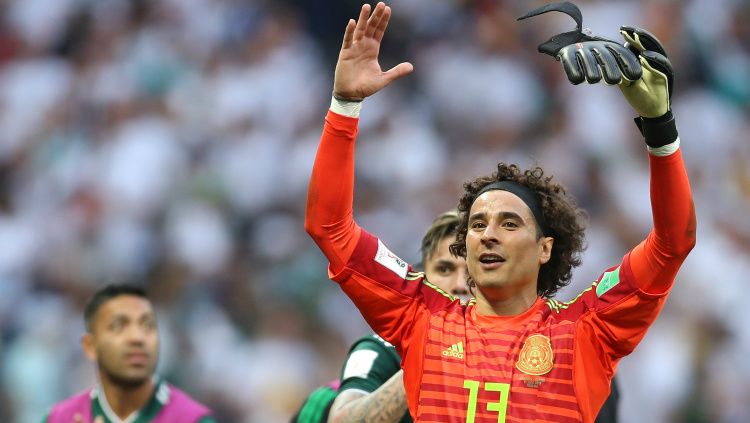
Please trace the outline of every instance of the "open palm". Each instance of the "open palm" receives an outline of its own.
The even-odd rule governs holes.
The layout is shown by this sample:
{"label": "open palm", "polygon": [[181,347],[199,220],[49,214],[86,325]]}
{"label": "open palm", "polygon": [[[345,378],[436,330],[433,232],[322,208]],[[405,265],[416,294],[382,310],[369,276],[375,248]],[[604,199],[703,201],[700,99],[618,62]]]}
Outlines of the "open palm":
{"label": "open palm", "polygon": [[347,24],[341,49],[336,67],[334,83],[334,95],[339,98],[350,100],[361,100],[375,93],[395,80],[410,73],[414,67],[408,62],[400,63],[384,73],[378,62],[378,58],[381,42],[391,15],[391,9],[380,1],[370,15],[370,5],[365,3],[362,7],[357,21],[351,20]]}

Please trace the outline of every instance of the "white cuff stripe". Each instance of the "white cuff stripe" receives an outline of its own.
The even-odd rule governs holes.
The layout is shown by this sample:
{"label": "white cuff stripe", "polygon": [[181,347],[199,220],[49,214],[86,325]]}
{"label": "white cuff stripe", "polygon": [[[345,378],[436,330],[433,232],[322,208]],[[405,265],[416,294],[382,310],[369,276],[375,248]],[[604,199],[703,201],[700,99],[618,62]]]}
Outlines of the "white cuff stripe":
{"label": "white cuff stripe", "polygon": [[675,141],[669,144],[656,148],[648,147],[648,150],[651,155],[662,157],[664,156],[668,156],[674,153],[678,150],[680,145],[680,141],[679,136]]}
{"label": "white cuff stripe", "polygon": [[355,118],[359,116],[362,104],[362,101],[352,102],[354,101],[343,101],[332,97],[331,101],[330,110],[338,114]]}

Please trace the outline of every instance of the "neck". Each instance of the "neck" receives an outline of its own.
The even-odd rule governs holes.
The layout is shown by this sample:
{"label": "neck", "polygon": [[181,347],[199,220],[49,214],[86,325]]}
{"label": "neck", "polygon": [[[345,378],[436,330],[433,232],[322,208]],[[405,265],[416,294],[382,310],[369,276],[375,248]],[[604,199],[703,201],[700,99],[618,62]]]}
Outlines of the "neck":
{"label": "neck", "polygon": [[533,291],[521,292],[515,295],[508,297],[489,297],[484,293],[477,289],[477,312],[483,315],[508,316],[514,316],[525,312],[535,303],[538,297],[535,290]]}
{"label": "neck", "polygon": [[100,382],[102,390],[107,402],[114,413],[122,420],[144,407],[151,397],[155,387],[154,379],[150,377],[142,383],[135,385],[125,385],[116,383],[106,377],[101,377]]}

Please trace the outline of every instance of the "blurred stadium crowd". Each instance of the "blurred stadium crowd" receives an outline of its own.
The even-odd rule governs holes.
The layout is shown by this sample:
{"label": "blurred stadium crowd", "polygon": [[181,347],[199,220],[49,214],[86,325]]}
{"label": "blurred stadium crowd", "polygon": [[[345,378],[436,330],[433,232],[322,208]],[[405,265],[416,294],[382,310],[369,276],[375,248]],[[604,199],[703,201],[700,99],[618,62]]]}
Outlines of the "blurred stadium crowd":
{"label": "blurred stadium crowd", "polygon": [[[349,0],[5,0],[0,7],[0,422],[38,422],[51,404],[95,382],[94,369],[84,359],[78,343],[83,330],[82,307],[95,288],[114,281],[146,282],[156,302],[162,337],[161,374],[213,408],[221,422],[285,422],[311,388],[336,376],[349,343],[368,330],[358,312],[326,276],[326,263],[302,227],[307,183],[331,89],[335,59],[347,18],[354,17],[361,3]],[[392,0],[394,15],[384,46],[385,68],[407,59],[416,65],[414,74],[365,102],[360,127],[355,215],[361,225],[382,238],[400,256],[415,263],[421,236],[434,216],[456,204],[463,181],[491,171],[499,160],[541,164],[564,182],[589,214],[588,248],[583,264],[559,299],[571,299],[643,237],[650,227],[646,156],[630,110],[615,87],[569,85],[554,59],[536,53],[536,44],[574,25],[568,17],[548,15],[518,24],[514,18],[542,2],[514,0]],[[695,195],[699,223],[698,244],[684,266],[667,306],[638,349],[620,365],[622,422],[750,422],[750,329],[744,314],[750,262],[750,4],[747,0],[577,1],[592,32],[615,39],[620,24],[635,24],[649,29],[664,41],[677,72],[674,108]]]}

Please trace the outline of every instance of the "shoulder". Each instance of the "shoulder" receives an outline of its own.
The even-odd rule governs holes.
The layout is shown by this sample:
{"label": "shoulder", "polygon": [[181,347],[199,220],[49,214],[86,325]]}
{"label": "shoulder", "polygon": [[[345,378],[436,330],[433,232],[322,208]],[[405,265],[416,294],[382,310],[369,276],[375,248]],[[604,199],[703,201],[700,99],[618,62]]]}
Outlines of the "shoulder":
{"label": "shoulder", "polygon": [[87,389],[53,405],[50,410],[45,421],[49,423],[60,422],[67,422],[72,421],[74,414],[83,412],[90,411],[91,389]]}
{"label": "shoulder", "polygon": [[398,354],[396,351],[395,346],[390,343],[377,334],[373,333],[362,337],[353,343],[349,351],[349,355],[357,351],[361,351],[366,350],[373,351],[379,354],[382,353],[392,354],[399,360]]}
{"label": "shoulder", "polygon": [[[163,408],[169,415],[180,416],[180,418],[190,418],[197,422],[204,422],[204,419],[210,417],[212,413],[208,407],[194,399],[188,394],[171,384],[163,383],[160,387],[157,396],[164,396],[167,398],[162,398],[167,405]],[[207,421],[213,421],[211,418]]]}
{"label": "shoulder", "polygon": [[639,294],[639,290],[634,282],[628,266],[624,265],[626,259],[621,264],[607,269],[587,288],[570,301],[562,302],[552,299],[548,299],[548,305],[552,312],[570,317],[575,316],[591,311],[601,311],[622,304],[626,298]]}

